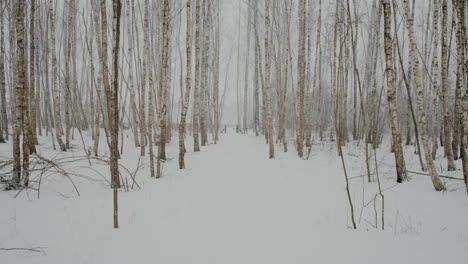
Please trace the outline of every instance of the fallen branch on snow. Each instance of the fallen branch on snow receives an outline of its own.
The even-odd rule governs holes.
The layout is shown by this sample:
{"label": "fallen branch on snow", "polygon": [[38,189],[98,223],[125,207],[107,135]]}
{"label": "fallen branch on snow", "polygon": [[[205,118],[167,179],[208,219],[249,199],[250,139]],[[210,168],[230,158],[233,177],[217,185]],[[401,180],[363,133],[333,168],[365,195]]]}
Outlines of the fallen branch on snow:
{"label": "fallen branch on snow", "polygon": [[40,253],[44,253],[44,251],[42,247],[35,247],[33,248],[0,248],[0,250],[7,251],[28,251]]}
{"label": "fallen branch on snow", "polygon": [[[440,175],[439,176],[439,177],[449,179],[455,180],[459,180],[464,181],[464,179],[455,177]],[[428,174],[417,172],[411,171],[407,171],[408,173],[412,173],[417,175],[426,176],[430,177],[430,175]]]}

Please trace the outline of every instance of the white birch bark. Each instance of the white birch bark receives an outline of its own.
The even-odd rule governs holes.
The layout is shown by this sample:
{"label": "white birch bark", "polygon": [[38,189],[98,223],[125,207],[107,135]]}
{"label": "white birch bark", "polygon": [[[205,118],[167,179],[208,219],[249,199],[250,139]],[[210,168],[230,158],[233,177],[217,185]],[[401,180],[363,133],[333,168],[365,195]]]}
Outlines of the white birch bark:
{"label": "white birch bark", "polygon": [[427,131],[426,111],[424,91],[422,85],[422,81],[420,73],[419,64],[419,59],[417,54],[417,50],[415,37],[413,25],[413,19],[410,13],[409,5],[408,0],[403,0],[403,4],[406,18],[406,25],[408,34],[410,49],[410,59],[412,62],[412,68],[414,76],[414,83],[416,87],[417,96],[418,116],[418,125],[420,129],[422,144],[426,162],[434,187],[438,192],[445,189],[444,185],[440,179],[431,155],[428,138]]}

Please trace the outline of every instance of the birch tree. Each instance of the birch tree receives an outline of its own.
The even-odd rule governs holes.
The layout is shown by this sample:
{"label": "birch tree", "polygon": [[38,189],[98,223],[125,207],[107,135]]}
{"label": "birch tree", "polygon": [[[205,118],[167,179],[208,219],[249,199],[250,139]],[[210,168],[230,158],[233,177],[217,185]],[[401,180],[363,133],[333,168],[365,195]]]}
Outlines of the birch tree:
{"label": "birch tree", "polygon": [[[4,29],[4,15],[3,17],[4,12],[1,12],[0,17],[0,48],[0,101],[1,107],[0,112],[1,116],[0,139],[0,143],[4,143],[9,138],[8,121],[9,121],[8,116],[7,108],[6,93],[5,70],[5,45],[4,36],[5,38]],[[2,9],[4,8],[3,3],[0,6]]]}
{"label": "birch tree", "polygon": [[195,19],[195,78],[193,94],[194,94],[193,113],[192,124],[193,128],[194,150],[196,152],[200,151],[199,140],[200,140],[199,133],[199,117],[200,105],[199,98],[200,76],[200,70],[201,64],[200,66],[201,54],[200,39],[201,17],[200,19],[201,11],[201,0],[196,0]]}
{"label": "birch tree", "polygon": [[304,130],[305,117],[304,114],[304,106],[306,69],[306,0],[299,0],[299,5],[298,10],[299,14],[299,41],[298,68],[298,75],[297,98],[297,118],[298,122],[296,130],[297,137],[296,141],[297,145],[297,149],[299,157],[303,156]]}
{"label": "birch tree", "polygon": [[447,32],[447,21],[448,17],[447,12],[447,0],[442,0],[442,23],[441,27],[442,31],[441,38],[441,60],[442,64],[441,79],[442,106],[443,120],[443,127],[444,145],[445,153],[447,160],[447,171],[455,171],[456,167],[454,161],[450,133],[450,119],[449,121],[450,114],[448,106],[448,55]]}
{"label": "birch tree", "polygon": [[454,0],[453,2],[457,19],[457,42],[456,40],[457,48],[457,76],[456,87],[457,85],[456,100],[455,111],[456,121],[460,121],[462,125],[460,126],[461,134],[460,150],[462,159],[463,171],[465,183],[468,190],[468,154],[467,150],[468,142],[468,91],[467,91],[465,70],[466,64],[465,51],[467,42],[466,37],[465,14],[465,1],[461,0]]}
{"label": "birch tree", "polygon": [[433,160],[431,154],[427,132],[428,127],[427,126],[426,115],[425,98],[421,78],[419,66],[419,59],[417,54],[417,50],[415,37],[413,25],[413,19],[410,14],[410,10],[408,0],[403,0],[403,3],[406,20],[406,25],[408,34],[410,51],[410,58],[412,66],[415,87],[416,87],[417,96],[418,116],[418,124],[421,135],[422,144],[425,158],[432,181],[435,189],[439,191],[446,189],[444,185],[440,179]]}
{"label": "birch tree", "polygon": [[386,67],[387,89],[387,97],[390,116],[390,121],[392,133],[392,141],[395,158],[397,177],[397,183],[406,180],[407,176],[404,159],[401,138],[400,126],[398,114],[397,93],[394,69],[392,40],[391,31],[391,11],[390,0],[383,0],[384,24],[384,43]]}
{"label": "birch tree", "polygon": [[270,0],[265,0],[265,36],[264,40],[265,58],[265,77],[264,81],[265,89],[265,95],[264,95],[266,131],[269,147],[269,158],[272,159],[275,157],[274,149],[273,134],[273,118],[271,112],[270,89],[271,84],[270,75],[271,62],[270,47]]}
{"label": "birch tree", "polygon": [[138,134],[139,128],[139,123],[137,107],[136,100],[136,96],[134,84],[133,67],[132,58],[133,60],[133,50],[134,40],[133,42],[134,37],[132,33],[132,28],[133,20],[131,14],[131,7],[134,8],[134,1],[132,1],[130,6],[130,0],[127,0],[126,9],[127,25],[128,51],[128,68],[129,66],[128,73],[128,80],[130,87],[130,104],[132,120],[133,126],[134,140],[135,147],[140,147],[139,132]]}
{"label": "birch tree", "polygon": [[114,228],[119,228],[118,217],[118,188],[120,187],[119,174],[119,167],[118,163],[119,155],[118,147],[119,115],[118,101],[119,89],[119,67],[120,33],[121,13],[122,5],[120,0],[113,0],[113,21],[112,26],[114,45],[112,55],[113,53],[113,77],[111,97],[107,97],[107,101],[112,103],[109,109],[109,117],[111,133],[111,143],[110,147],[111,157],[110,167],[113,186],[113,198],[114,212],[113,216],[114,222]]}
{"label": "birch tree", "polygon": [[186,128],[186,118],[189,105],[192,82],[192,24],[191,11],[192,13],[191,4],[192,0],[186,0],[186,49],[186,65],[185,92],[183,104],[181,113],[181,117],[179,127],[179,168],[184,170],[185,166],[185,156],[186,150],[184,141]]}
{"label": "birch tree", "polygon": [[[25,54],[25,43],[24,39],[25,27],[25,8],[26,0],[20,0],[15,3],[16,31],[16,45],[17,49],[16,54],[17,59],[16,64],[17,82],[15,92],[15,115],[13,137],[13,178],[12,187],[16,189],[21,186],[21,179],[22,175],[28,177],[29,171],[28,172],[29,166],[29,150],[26,146],[28,138],[26,133],[24,135],[25,129],[29,126],[25,123],[29,120],[25,116],[25,104],[26,102],[24,97],[27,96]],[[21,133],[23,136],[23,168],[21,165],[21,149],[20,145],[21,137]],[[27,187],[27,179],[26,180],[25,184]]]}
{"label": "birch tree", "polygon": [[433,160],[435,160],[437,151],[437,128],[439,108],[438,105],[439,99],[438,101],[439,95],[439,63],[438,59],[439,31],[439,0],[434,0],[433,21],[433,30],[434,34],[433,41],[433,52],[432,87],[433,88],[432,93],[432,151],[431,155]]}
{"label": "birch tree", "polygon": [[53,5],[54,7],[54,0],[49,0],[49,10],[50,36],[51,45],[52,63],[52,86],[54,101],[53,99],[54,111],[54,119],[56,139],[61,151],[66,151],[66,147],[62,139],[62,135],[63,131],[62,126],[62,122],[60,104],[60,88],[57,82],[59,76],[58,73],[58,66],[56,52],[56,40],[55,36],[56,34],[54,10]]}
{"label": "birch tree", "polygon": [[31,0],[30,3],[31,7],[29,35],[30,50],[29,71],[29,86],[30,118],[30,132],[29,136],[30,140],[29,145],[31,152],[35,153],[36,151],[35,145],[39,144],[37,138],[36,119],[36,105],[38,101],[36,100],[35,77],[35,57],[36,53],[35,48],[36,43],[35,36],[35,15],[37,6],[35,0]]}
{"label": "birch tree", "polygon": [[209,65],[210,39],[210,31],[211,23],[210,25],[211,0],[204,0],[203,13],[203,32],[204,36],[202,40],[203,45],[202,46],[203,50],[202,51],[201,66],[202,64],[201,73],[201,79],[200,102],[200,123],[201,145],[206,147],[207,141],[207,100],[209,71],[208,70]]}
{"label": "birch tree", "polygon": [[170,10],[170,5],[169,0],[164,0],[163,5],[163,11],[162,46],[162,51],[160,67],[159,86],[160,91],[159,118],[160,137],[158,147],[157,171],[156,178],[160,178],[162,174],[162,168],[161,162],[166,159],[165,152],[166,139],[164,131],[166,131],[166,118],[167,105],[166,96],[168,83],[167,82],[167,75],[169,71],[169,50]]}

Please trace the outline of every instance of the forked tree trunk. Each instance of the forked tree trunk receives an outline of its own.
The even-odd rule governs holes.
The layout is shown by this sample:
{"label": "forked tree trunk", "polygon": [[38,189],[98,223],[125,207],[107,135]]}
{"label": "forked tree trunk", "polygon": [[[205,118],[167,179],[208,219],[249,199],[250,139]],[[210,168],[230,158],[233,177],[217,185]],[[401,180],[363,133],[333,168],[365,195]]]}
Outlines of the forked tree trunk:
{"label": "forked tree trunk", "polygon": [[420,129],[422,143],[426,162],[434,187],[438,191],[445,190],[445,186],[440,179],[433,160],[431,154],[427,132],[427,128],[425,100],[424,92],[422,84],[419,66],[419,59],[417,54],[417,50],[415,37],[413,25],[413,19],[410,13],[409,5],[407,0],[403,0],[404,9],[406,18],[406,25],[408,33],[410,49],[410,59],[412,62],[414,78],[413,77],[416,88],[417,94],[418,116],[418,124]]}

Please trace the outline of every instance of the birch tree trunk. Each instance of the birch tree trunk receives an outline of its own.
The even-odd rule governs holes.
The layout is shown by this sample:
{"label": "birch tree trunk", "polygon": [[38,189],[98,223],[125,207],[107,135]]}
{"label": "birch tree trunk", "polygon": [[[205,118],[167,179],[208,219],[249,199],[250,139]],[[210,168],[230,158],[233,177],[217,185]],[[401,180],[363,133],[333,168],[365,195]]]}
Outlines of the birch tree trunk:
{"label": "birch tree trunk", "polygon": [[58,66],[56,52],[55,37],[56,31],[55,27],[54,10],[53,5],[54,7],[54,0],[49,0],[49,16],[51,31],[51,40],[50,38],[51,43],[52,61],[52,86],[54,101],[53,99],[54,111],[54,119],[56,134],[56,139],[60,147],[61,151],[66,151],[66,147],[62,140],[62,133],[63,131],[62,126],[62,122],[60,104],[60,88],[57,82],[58,76],[59,78],[58,71]]}
{"label": "birch tree trunk", "polygon": [[[102,64],[99,68],[99,72],[96,84],[95,82],[96,98],[95,104],[96,106],[95,117],[94,122],[95,120],[94,149],[94,154],[97,158],[98,154],[98,150],[100,140],[101,114],[104,120],[104,115],[105,113],[103,105],[103,97],[101,89],[102,83],[103,73],[103,69]],[[100,11],[99,10],[99,3],[93,0],[93,9],[95,13],[94,16],[94,22],[96,42],[98,53],[99,60],[101,59],[103,51],[102,43],[101,38],[102,38],[101,34],[99,18]],[[105,124],[104,126],[105,130],[106,128]],[[92,55],[92,49],[91,52],[91,57]]]}
{"label": "birch tree trunk", "polygon": [[271,111],[270,90],[271,83],[270,76],[270,61],[271,63],[270,46],[269,48],[270,42],[270,0],[265,0],[265,39],[264,43],[265,49],[265,94],[264,96],[265,100],[264,105],[265,103],[265,112],[266,130],[269,147],[269,158],[272,159],[275,157],[274,151],[273,132],[273,123]]}
{"label": "birch tree trunk", "polygon": [[[113,77],[114,77],[112,85],[113,86],[112,97],[107,99],[108,102],[112,102],[111,110],[109,108],[109,118],[111,133],[111,161],[110,166],[113,185],[113,198],[114,212],[113,216],[114,222],[114,228],[119,228],[118,217],[118,188],[120,187],[119,174],[119,168],[118,161],[119,157],[118,142],[119,120],[119,105],[118,101],[119,89],[119,66],[120,32],[121,9],[122,5],[120,0],[113,0],[113,36],[114,40],[113,55]],[[105,19],[103,15],[103,20]]]}
{"label": "birch tree trunk", "polygon": [[[246,66],[245,64],[244,91],[243,113],[243,133],[247,135],[248,123],[247,125],[248,105],[248,99],[249,75],[250,47],[250,39],[251,29],[250,31],[251,25],[251,13],[250,6],[248,6],[247,13],[248,11],[247,18],[246,39],[246,55],[245,60]],[[247,3],[250,4],[250,1]]]}
{"label": "birch tree trunk", "polygon": [[157,171],[156,178],[160,178],[162,174],[161,160],[165,160],[165,148],[166,140],[164,131],[166,131],[166,118],[167,105],[166,96],[168,83],[167,82],[167,74],[169,71],[169,48],[170,10],[170,5],[169,0],[164,0],[163,5],[163,17],[162,40],[163,42],[160,68],[159,85],[160,92],[159,117],[160,137],[158,147]]}
{"label": "birch tree trunk", "polygon": [[434,0],[433,19],[433,57],[432,86],[433,86],[432,97],[432,128],[433,126],[432,133],[432,159],[435,160],[437,151],[437,128],[439,108],[438,104],[439,92],[439,66],[438,55],[439,49],[438,51],[439,39],[439,29],[438,25],[439,21],[439,0]]}
{"label": "birch tree trunk", "polygon": [[260,119],[260,115],[259,90],[259,64],[260,66],[259,60],[260,52],[258,47],[261,45],[258,42],[257,30],[258,24],[258,1],[254,1],[254,33],[256,37],[255,40],[255,58],[254,85],[254,125],[255,135],[258,136],[259,134]]}
{"label": "birch tree trunk", "polygon": [[[154,116],[155,108],[154,103],[155,105],[154,96],[154,83],[152,70],[148,70],[148,95],[149,93],[148,100],[148,122],[147,133],[148,145],[150,165],[150,176],[151,178],[155,177],[154,159],[153,144],[153,132],[157,135],[157,131],[154,127]],[[152,63],[153,56],[148,59],[150,65],[154,63]],[[164,134],[161,130],[160,134]],[[158,143],[161,144],[161,142]]]}
{"label": "birch tree trunk", "polygon": [[407,175],[402,147],[400,125],[398,115],[398,109],[397,98],[398,98],[396,86],[394,69],[392,40],[391,31],[391,11],[390,0],[383,0],[384,24],[384,43],[386,67],[387,89],[387,96],[392,132],[392,141],[395,158],[397,177],[397,182],[406,181]]}
{"label": "birch tree trunk", "polygon": [[107,13],[106,0],[101,0],[101,38],[102,48],[101,61],[104,85],[106,97],[108,126],[110,131],[110,141],[111,163],[112,186],[115,188],[120,188],[120,178],[118,174],[118,170],[117,159],[119,158],[118,143],[118,125],[119,121],[118,106],[119,108],[118,99],[118,54],[120,46],[120,19],[121,5],[120,0],[113,0],[113,20],[112,27],[114,40],[115,44],[113,50],[114,79],[111,87],[109,80],[109,76],[111,76],[108,64],[108,56],[107,52],[108,48],[107,29]]}
{"label": "birch tree trunk", "polygon": [[305,95],[306,93],[305,101],[306,99],[305,108],[305,115],[304,136],[306,144],[307,152],[307,156],[309,156],[312,149],[312,114],[313,116],[312,107],[312,102],[314,95],[312,88],[313,86],[311,78],[312,78],[312,21],[313,15],[312,0],[307,0],[307,16],[306,20],[307,40],[307,46],[306,50],[307,56],[305,84]]}
{"label": "birch tree trunk", "polygon": [[193,127],[194,151],[196,152],[200,151],[199,140],[199,112],[200,106],[199,97],[200,75],[200,60],[201,56],[200,49],[201,49],[200,44],[200,30],[201,26],[200,15],[201,9],[200,11],[201,0],[196,0],[195,21],[195,80],[193,94],[194,94],[193,113],[192,123]]}
{"label": "birch tree trunk", "polygon": [[71,120],[70,113],[72,108],[71,87],[71,75],[70,68],[71,60],[72,38],[72,31],[73,15],[74,11],[72,9],[73,4],[73,0],[70,0],[69,5],[67,5],[68,15],[68,23],[66,27],[67,30],[66,35],[66,46],[64,50],[65,52],[65,102],[64,106],[65,114],[65,145],[67,149],[70,149],[71,125]]}
{"label": "birch tree trunk", "polygon": [[299,15],[299,44],[298,51],[299,49],[298,58],[298,74],[297,101],[296,105],[297,109],[297,116],[298,123],[296,128],[297,130],[297,140],[296,138],[297,149],[299,157],[303,157],[304,131],[304,105],[305,89],[306,67],[306,0],[299,0],[298,17]]}
{"label": "birch tree trunk", "polygon": [[[5,59],[4,28],[3,17],[4,11],[0,15],[0,20],[1,26],[0,24],[1,30],[0,28],[1,33],[0,38],[0,88],[1,120],[1,124],[0,128],[1,132],[0,143],[4,143],[9,138],[8,121],[9,121],[8,116],[7,110],[6,93],[5,70]],[[1,4],[0,6],[3,10],[4,6]]]}
{"label": "birch tree trunk", "polygon": [[201,129],[201,145],[206,147],[207,141],[207,96],[206,96],[208,89],[209,82],[208,81],[208,74],[209,76],[208,66],[210,46],[210,23],[209,18],[211,10],[211,0],[204,0],[203,15],[203,33],[204,35],[202,56],[201,83],[200,99],[201,109],[200,127]]}
{"label": "birch tree trunk", "polygon": [[185,94],[181,113],[181,117],[179,127],[179,168],[184,170],[185,166],[185,159],[184,159],[186,151],[184,139],[185,135],[186,118],[188,110],[190,99],[190,95],[192,82],[192,28],[192,24],[191,11],[192,13],[191,4],[191,0],[186,0],[186,81],[185,86],[186,84]]}
{"label": "birch tree trunk", "polygon": [[31,133],[30,129],[29,96],[29,92],[27,79],[26,52],[27,47],[25,39],[25,31],[26,33],[25,24],[25,4],[23,1],[19,1],[18,9],[16,29],[17,45],[17,72],[18,80],[17,86],[21,86],[21,102],[22,128],[22,133],[23,137],[22,146],[23,157],[22,164],[22,176],[24,180],[24,186],[28,188],[29,182],[29,159],[31,139],[30,138]]}
{"label": "birch tree trunk", "polygon": [[[135,147],[140,147],[139,134],[139,122],[137,110],[136,98],[134,82],[133,71],[133,53],[134,37],[132,33],[132,26],[133,20],[131,15],[130,0],[127,0],[126,8],[127,26],[128,50],[128,57],[129,55],[128,64],[128,80],[130,87],[130,104],[132,120]],[[134,1],[131,1],[132,8],[134,5]]]}
{"label": "birch tree trunk", "polygon": [[[13,140],[13,180],[12,187],[15,189],[19,188],[21,184],[21,175],[28,177],[29,160],[29,149],[24,147],[27,143],[27,134],[24,134],[25,130],[28,126],[25,121],[29,120],[25,116],[25,96],[27,95],[26,76],[25,53],[24,37],[25,29],[24,21],[25,17],[25,0],[18,0],[14,6],[16,20],[16,44],[17,48],[16,53],[16,68],[17,80],[15,92],[15,116]],[[23,133],[23,172],[21,165],[21,153],[20,144],[22,131]]]}
{"label": "birch tree trunk", "polygon": [[149,69],[147,68],[149,67],[147,62],[149,58],[149,1],[145,0],[144,14],[143,25],[143,35],[144,33],[143,42],[143,66],[141,70],[142,72],[141,81],[140,104],[140,136],[141,134],[140,143],[141,150],[140,155],[145,157],[146,135],[147,135],[145,107],[146,95],[146,74]]}
{"label": "birch tree trunk", "polygon": [[441,56],[442,66],[441,79],[442,101],[443,123],[443,129],[444,143],[445,152],[447,160],[447,171],[455,171],[456,167],[454,161],[450,133],[450,119],[449,121],[450,114],[448,106],[448,66],[448,56],[447,33],[447,0],[442,0],[442,19],[441,52]]}
{"label": "birch tree trunk", "polygon": [[30,12],[31,12],[29,34],[30,38],[29,41],[30,45],[29,78],[29,86],[30,94],[29,92],[30,110],[30,130],[29,139],[30,137],[29,147],[32,153],[36,153],[36,149],[35,147],[38,143],[37,139],[36,118],[36,104],[38,104],[38,100],[36,100],[35,80],[35,47],[36,43],[35,38],[35,12],[37,7],[35,3],[35,0],[31,0],[30,5],[31,5]]}
{"label": "birch tree trunk", "polygon": [[219,99],[219,81],[220,59],[220,14],[219,1],[216,1],[217,5],[216,6],[217,11],[216,20],[216,34],[215,39],[214,72],[213,96],[214,114],[214,141],[215,145],[218,142],[219,138],[220,115],[219,110],[220,112]]}
{"label": "birch tree trunk", "polygon": [[453,1],[458,22],[457,27],[457,84],[456,82],[457,89],[456,100],[458,100],[458,104],[456,104],[455,115],[457,116],[456,120],[458,120],[463,124],[460,126],[461,134],[461,142],[460,146],[463,170],[465,183],[468,190],[468,155],[467,151],[468,141],[468,91],[463,91],[466,87],[465,80],[466,82],[465,69],[465,51],[466,37],[465,14],[465,0],[455,0]]}
{"label": "birch tree trunk", "polygon": [[410,49],[410,59],[412,63],[414,78],[414,82],[416,87],[417,93],[418,117],[418,125],[419,125],[425,158],[434,187],[438,191],[444,190],[445,188],[444,184],[441,181],[432,158],[431,153],[429,146],[429,142],[427,134],[427,128],[425,100],[424,92],[422,84],[419,66],[419,59],[417,53],[416,43],[414,31],[413,26],[413,19],[410,13],[409,5],[407,0],[403,0],[404,10],[406,18],[406,25],[408,33]]}

